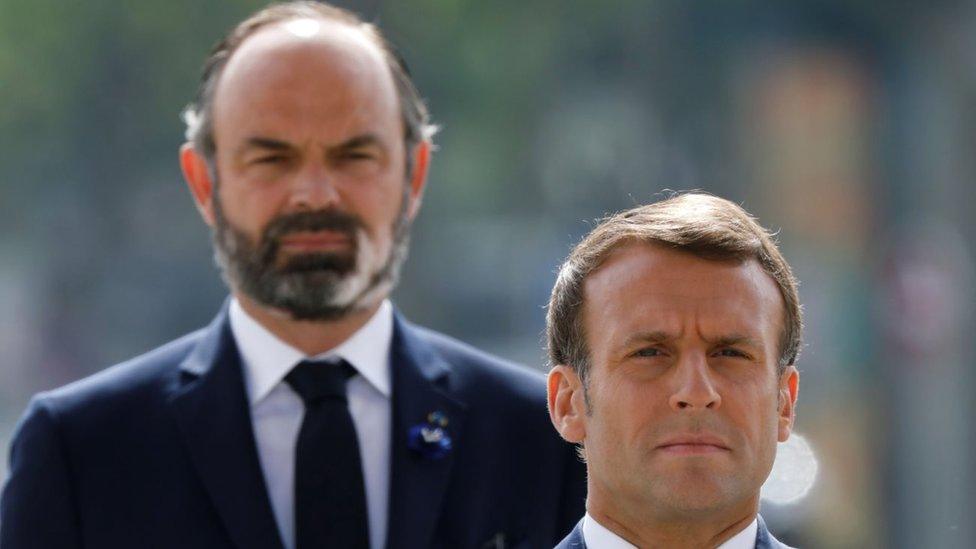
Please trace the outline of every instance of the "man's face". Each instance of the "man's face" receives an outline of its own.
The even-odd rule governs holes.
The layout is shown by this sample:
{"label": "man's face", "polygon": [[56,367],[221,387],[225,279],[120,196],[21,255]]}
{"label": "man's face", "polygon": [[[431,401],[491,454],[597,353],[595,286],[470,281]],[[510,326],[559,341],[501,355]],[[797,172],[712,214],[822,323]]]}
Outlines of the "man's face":
{"label": "man's face", "polygon": [[584,446],[590,480],[590,496],[607,500],[610,505],[672,519],[758,503],[758,493],[771,468],[778,442],[787,439],[792,423],[798,376],[793,366],[781,377],[777,375],[778,344],[783,320],[783,304],[776,285],[755,261],[740,263],[710,261],[655,245],[633,244],[618,249],[585,283],[584,325],[591,358],[587,408],[580,395],[573,395],[578,414],[574,435]]}
{"label": "man's face", "polygon": [[263,305],[285,310],[295,319],[328,320],[374,304],[391,290],[406,252],[408,230],[422,186],[405,173],[404,133],[394,83],[380,50],[360,32],[342,24],[309,20],[298,20],[265,28],[247,39],[229,60],[214,92],[213,123],[216,150],[212,208],[216,256],[231,286]]}

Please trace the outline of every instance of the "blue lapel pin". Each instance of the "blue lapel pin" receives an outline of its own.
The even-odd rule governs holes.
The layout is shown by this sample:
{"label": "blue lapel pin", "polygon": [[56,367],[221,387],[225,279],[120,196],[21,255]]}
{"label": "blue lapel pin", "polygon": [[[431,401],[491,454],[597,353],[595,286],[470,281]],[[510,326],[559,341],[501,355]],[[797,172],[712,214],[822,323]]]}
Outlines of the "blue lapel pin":
{"label": "blue lapel pin", "polygon": [[452,450],[452,440],[446,429],[449,422],[447,417],[442,411],[433,411],[427,415],[425,422],[415,425],[408,430],[408,444],[409,448],[424,458],[433,460],[442,459]]}

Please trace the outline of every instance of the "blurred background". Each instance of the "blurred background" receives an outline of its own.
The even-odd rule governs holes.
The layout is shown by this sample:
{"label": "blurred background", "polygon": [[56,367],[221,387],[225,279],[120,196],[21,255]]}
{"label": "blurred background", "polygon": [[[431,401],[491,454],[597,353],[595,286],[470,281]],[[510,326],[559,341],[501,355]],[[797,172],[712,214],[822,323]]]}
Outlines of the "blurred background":
{"label": "blurred background", "polygon": [[[804,547],[971,547],[976,535],[974,404],[974,262],[976,145],[976,4],[949,0],[777,2],[739,1],[377,0],[340,2],[380,24],[405,55],[442,131],[411,253],[395,302],[411,319],[542,370],[544,308],[557,266],[597,217],[658,198],[663,189],[704,189],[741,203],[775,231],[800,280],[807,325],[797,426],[820,462],[816,482],[806,497],[792,504],[764,504],[763,514],[781,540]],[[184,130],[177,114],[193,95],[203,57],[223,32],[263,2],[238,0],[182,0],[127,2],[60,0],[0,0],[0,384],[0,449],[4,449],[31,394],[77,379],[206,324],[226,297],[212,260],[208,235],[181,180],[176,154]]]}

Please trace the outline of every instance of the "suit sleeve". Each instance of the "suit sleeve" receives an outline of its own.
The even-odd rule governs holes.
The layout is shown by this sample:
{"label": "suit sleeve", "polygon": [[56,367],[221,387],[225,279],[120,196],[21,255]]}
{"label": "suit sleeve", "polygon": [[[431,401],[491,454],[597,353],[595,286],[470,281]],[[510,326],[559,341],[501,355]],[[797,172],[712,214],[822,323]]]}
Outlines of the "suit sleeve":
{"label": "suit sleeve", "polygon": [[55,414],[41,397],[34,397],[17,429],[10,449],[9,478],[0,497],[0,549],[35,549],[62,548],[71,549],[81,547],[79,536],[78,517],[71,490],[71,479],[64,445]]}

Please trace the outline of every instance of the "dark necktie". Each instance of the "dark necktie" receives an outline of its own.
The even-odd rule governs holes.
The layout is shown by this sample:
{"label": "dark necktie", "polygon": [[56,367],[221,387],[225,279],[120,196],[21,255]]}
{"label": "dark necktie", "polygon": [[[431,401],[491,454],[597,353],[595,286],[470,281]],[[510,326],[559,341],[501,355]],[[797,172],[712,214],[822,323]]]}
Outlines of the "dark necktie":
{"label": "dark necktie", "polygon": [[295,488],[295,525],[297,549],[335,548],[340,549],[369,549],[369,537],[366,500],[358,441],[346,396],[346,381],[356,373],[353,367],[343,360],[338,364],[302,361],[284,378],[305,402],[305,412],[296,447]]}

